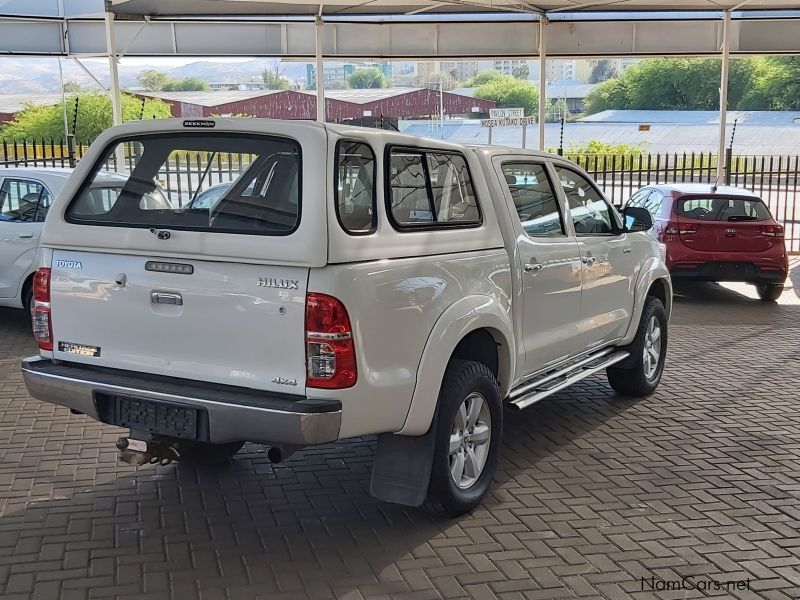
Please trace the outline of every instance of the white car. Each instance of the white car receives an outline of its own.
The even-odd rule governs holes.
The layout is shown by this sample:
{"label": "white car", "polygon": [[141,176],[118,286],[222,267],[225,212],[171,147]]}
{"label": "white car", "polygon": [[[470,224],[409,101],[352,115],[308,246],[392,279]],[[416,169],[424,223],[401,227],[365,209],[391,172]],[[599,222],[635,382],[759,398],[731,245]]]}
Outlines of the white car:
{"label": "white car", "polygon": [[54,197],[60,192],[71,174],[72,169],[17,167],[0,170],[0,306],[30,307],[32,295],[32,281],[36,266],[34,262],[37,246],[46,215]]}
{"label": "white car", "polygon": [[[131,431],[116,443],[124,460],[134,463],[181,461],[213,462],[229,459],[247,441],[268,444],[270,460],[279,461],[299,447],[378,433],[371,489],[377,498],[408,505],[429,504],[456,515],[476,506],[492,484],[502,435],[504,408],[523,409],[603,369],[613,389],[625,395],[648,395],[657,388],[664,365],[673,288],[657,242],[647,232],[652,223],[649,212],[636,207],[619,214],[585,173],[564,158],[526,150],[466,146],[378,130],[295,121],[217,119],[134,123],[111,129],[98,138],[51,209],[42,237],[41,267],[35,276],[33,328],[41,353],[22,362],[25,381],[31,395]],[[139,144],[138,162],[113,203],[89,214],[82,207],[101,176],[97,167],[121,144]],[[196,208],[190,203],[213,173],[216,178],[230,172],[228,186],[217,201]],[[151,207],[143,200],[165,173],[169,192],[179,194],[178,208]]]}
{"label": "white car", "polygon": [[[58,195],[72,173],[72,169],[62,168],[16,167],[0,170],[0,305],[27,309],[30,315],[32,299],[32,282],[36,267],[34,260],[39,239],[46,216],[54,198]],[[128,178],[116,174],[106,172],[92,185],[95,190],[93,202],[100,206],[110,201]],[[168,201],[159,189],[150,196],[152,202],[168,205]]]}

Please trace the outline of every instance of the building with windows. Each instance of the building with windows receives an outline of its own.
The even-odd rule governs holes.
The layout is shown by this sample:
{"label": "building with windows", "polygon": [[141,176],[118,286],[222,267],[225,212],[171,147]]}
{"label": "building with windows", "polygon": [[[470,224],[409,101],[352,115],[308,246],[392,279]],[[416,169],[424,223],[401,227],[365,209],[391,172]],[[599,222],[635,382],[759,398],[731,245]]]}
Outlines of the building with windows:
{"label": "building with windows", "polygon": [[[389,62],[383,61],[381,62],[374,62],[326,63],[323,70],[324,78],[324,85],[326,89],[334,89],[346,86],[349,76],[353,74],[356,70],[364,68],[378,68],[388,80],[392,75],[392,68]],[[309,62],[306,66],[306,83],[307,89],[316,89],[316,65]]]}

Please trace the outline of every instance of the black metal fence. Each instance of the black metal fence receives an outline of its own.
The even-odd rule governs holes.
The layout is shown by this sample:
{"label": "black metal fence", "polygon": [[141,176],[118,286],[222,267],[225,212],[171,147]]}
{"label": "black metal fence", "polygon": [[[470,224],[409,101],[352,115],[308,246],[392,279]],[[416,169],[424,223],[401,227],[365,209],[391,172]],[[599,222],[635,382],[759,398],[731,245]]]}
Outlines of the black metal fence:
{"label": "black metal fence", "polygon": [[[566,154],[568,158],[590,173],[613,203],[620,206],[640,187],[651,184],[674,183],[714,183],[727,184],[752,190],[766,202],[775,218],[785,225],[787,250],[800,254],[800,156],[747,156],[728,153],[725,157],[725,176],[723,182],[717,182],[717,155],[713,153],[693,153],[604,155],[592,154]],[[165,191],[179,205],[199,191],[220,182],[230,181],[241,167],[249,163],[249,156],[216,156],[210,165],[201,164],[200,158],[176,155],[168,162],[162,174]],[[0,141],[0,168],[15,166],[61,167],[73,166],[85,153],[89,145],[71,139],[66,142],[62,140]],[[137,153],[129,148],[125,153],[125,170],[134,167]],[[112,154],[106,166],[111,171],[119,170],[116,155]]]}

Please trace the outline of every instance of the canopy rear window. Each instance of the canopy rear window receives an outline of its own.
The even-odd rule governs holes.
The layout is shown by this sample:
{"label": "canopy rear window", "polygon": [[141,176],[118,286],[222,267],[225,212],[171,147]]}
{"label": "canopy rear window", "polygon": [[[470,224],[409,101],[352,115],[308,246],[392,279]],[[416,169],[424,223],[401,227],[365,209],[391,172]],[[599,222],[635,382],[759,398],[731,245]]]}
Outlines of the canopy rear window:
{"label": "canopy rear window", "polygon": [[769,220],[771,216],[768,209],[759,198],[696,198],[679,199],[676,207],[677,215],[683,218],[707,221],[752,221]]}
{"label": "canopy rear window", "polygon": [[297,228],[300,218],[301,196],[301,154],[299,145],[290,139],[267,136],[204,133],[149,135],[122,140],[108,147],[66,212],[68,222],[91,225],[173,229],[266,235],[288,235]]}

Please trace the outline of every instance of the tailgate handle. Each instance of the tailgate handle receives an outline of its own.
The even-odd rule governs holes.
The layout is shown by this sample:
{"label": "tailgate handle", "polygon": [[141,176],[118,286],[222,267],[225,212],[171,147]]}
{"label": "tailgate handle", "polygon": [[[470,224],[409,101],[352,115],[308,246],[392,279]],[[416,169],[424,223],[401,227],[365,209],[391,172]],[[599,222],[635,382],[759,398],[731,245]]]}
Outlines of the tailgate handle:
{"label": "tailgate handle", "polygon": [[183,301],[182,296],[178,293],[154,291],[151,294],[151,301],[156,304],[183,305]]}

